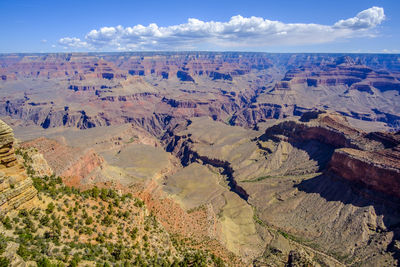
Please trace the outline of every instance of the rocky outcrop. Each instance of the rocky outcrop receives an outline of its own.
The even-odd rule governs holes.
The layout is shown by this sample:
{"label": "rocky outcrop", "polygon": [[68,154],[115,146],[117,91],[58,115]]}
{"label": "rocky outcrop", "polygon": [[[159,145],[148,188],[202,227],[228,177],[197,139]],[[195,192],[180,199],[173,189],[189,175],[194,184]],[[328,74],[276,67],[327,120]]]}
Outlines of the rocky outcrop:
{"label": "rocky outcrop", "polygon": [[0,214],[4,214],[11,210],[15,209],[28,202],[36,196],[37,192],[33,185],[32,179],[28,177],[21,162],[18,161],[15,152],[15,141],[12,129],[0,119]]}
{"label": "rocky outcrop", "polygon": [[99,88],[103,89],[104,88],[94,86],[92,85],[71,85],[67,88],[74,91],[95,91],[101,89]]}
{"label": "rocky outcrop", "polygon": [[130,76],[159,76],[165,79],[177,75],[185,80],[192,81],[192,75],[208,75],[216,79],[220,79],[231,80],[233,76],[243,75],[249,72],[252,68],[262,69],[270,67],[271,63],[269,59],[262,56],[245,55],[245,57],[238,58],[236,53],[227,53],[220,55],[216,53],[200,53],[196,52],[187,54],[173,53],[126,53],[119,55],[106,55],[73,54],[16,56],[10,55],[0,57],[1,66],[0,71],[0,80],[5,81],[18,79],[23,77],[52,79],[53,78],[63,78],[67,77],[72,79],[81,80],[96,78],[107,80],[124,79]]}
{"label": "rocky outcrop", "polygon": [[86,151],[78,158],[72,162],[62,171],[60,175],[65,178],[67,185],[74,185],[75,181],[79,182],[81,180],[89,175],[93,171],[99,167],[104,163],[104,159],[97,154],[93,149],[89,149],[91,150]]}
{"label": "rocky outcrop", "polygon": [[36,152],[36,151],[32,151],[34,152],[30,154],[31,162],[30,166],[34,172],[36,176],[41,177],[47,176],[51,176],[54,173],[52,169],[48,164],[46,160],[42,154]]}
{"label": "rocky outcrop", "polygon": [[350,126],[340,115],[315,111],[304,113],[299,122],[297,121],[286,121],[272,126],[267,129],[263,135],[258,138],[261,141],[271,140],[278,141],[286,141],[296,145],[306,141],[314,140],[327,145],[335,149],[329,162],[326,171],[337,175],[354,183],[360,184],[373,190],[378,191],[387,195],[400,198],[400,139],[398,135],[378,132],[366,133]]}
{"label": "rocky outcrop", "polygon": [[367,84],[359,83],[355,83],[357,84],[353,84],[349,89],[350,90],[357,90],[361,92],[366,92],[372,95],[373,94],[374,94],[372,90],[371,85]]}
{"label": "rocky outcrop", "polygon": [[34,148],[44,156],[50,166],[54,171],[56,175],[61,176],[66,184],[72,186],[79,185],[82,179],[86,178],[91,172],[97,168],[101,167],[105,160],[101,157],[92,149],[83,150],[79,148],[70,147],[54,140],[43,138],[39,138],[25,143],[20,146],[27,148]]}
{"label": "rocky outcrop", "polygon": [[286,140],[290,142],[300,142],[312,140],[327,144],[335,148],[350,147],[356,148],[363,145],[357,141],[362,134],[363,133],[353,128],[349,127],[346,121],[340,116],[332,114],[321,113],[319,111],[305,112],[299,121],[290,120],[272,126],[267,129],[263,135],[259,137],[259,140],[264,141],[270,139],[276,140],[279,139]]}
{"label": "rocky outcrop", "polygon": [[395,153],[388,153],[382,154],[378,152],[372,152],[353,149],[337,149],[333,155],[330,164],[330,170],[350,181],[362,184],[374,190],[382,192],[386,194],[400,198],[400,150]]}
{"label": "rocky outcrop", "polygon": [[[206,75],[214,79],[232,80],[236,76],[246,75],[252,70],[262,70],[274,67],[291,66],[290,70],[286,75],[284,80],[290,80],[299,78],[304,82],[309,82],[311,86],[325,84],[351,83],[355,79],[363,79],[371,73],[371,68],[400,70],[400,66],[396,55],[351,55],[343,57],[331,54],[277,54],[229,52],[225,53],[211,52],[192,52],[180,53],[158,52],[145,52],[139,53],[88,54],[84,53],[64,54],[23,54],[19,55],[5,54],[0,57],[0,80],[4,81],[30,77],[35,78],[66,78],[82,80],[93,78],[108,80],[123,78],[130,76],[159,76],[167,79],[175,75],[180,71],[186,72],[190,75]],[[330,72],[325,75],[310,67],[320,66]],[[306,75],[301,72],[305,70],[309,73]],[[354,65],[365,65],[360,67],[354,67]],[[378,75],[383,75],[382,70]],[[339,77],[344,73],[345,77]]]}

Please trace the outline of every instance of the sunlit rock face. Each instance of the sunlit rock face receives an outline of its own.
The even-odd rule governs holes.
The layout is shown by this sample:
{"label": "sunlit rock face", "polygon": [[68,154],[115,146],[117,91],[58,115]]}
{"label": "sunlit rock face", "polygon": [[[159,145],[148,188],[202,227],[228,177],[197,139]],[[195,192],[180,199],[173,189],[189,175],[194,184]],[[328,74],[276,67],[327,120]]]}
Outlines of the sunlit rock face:
{"label": "sunlit rock face", "polygon": [[12,129],[7,124],[0,120],[0,197],[0,213],[4,214],[11,210],[15,209],[24,204],[36,196],[37,192],[33,185],[31,178],[28,177],[22,164],[17,159],[15,153],[15,138]]}

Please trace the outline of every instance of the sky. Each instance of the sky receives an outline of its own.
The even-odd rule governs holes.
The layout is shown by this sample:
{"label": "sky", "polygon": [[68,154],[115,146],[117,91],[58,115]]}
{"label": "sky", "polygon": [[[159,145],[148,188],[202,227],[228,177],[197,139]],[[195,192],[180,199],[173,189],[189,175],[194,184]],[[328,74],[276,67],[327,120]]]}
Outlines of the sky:
{"label": "sky", "polygon": [[276,52],[338,52],[361,53],[400,53],[400,0],[395,0],[264,0],[196,0],[175,1],[127,0],[77,0],[0,0],[0,53],[115,51],[245,51]]}

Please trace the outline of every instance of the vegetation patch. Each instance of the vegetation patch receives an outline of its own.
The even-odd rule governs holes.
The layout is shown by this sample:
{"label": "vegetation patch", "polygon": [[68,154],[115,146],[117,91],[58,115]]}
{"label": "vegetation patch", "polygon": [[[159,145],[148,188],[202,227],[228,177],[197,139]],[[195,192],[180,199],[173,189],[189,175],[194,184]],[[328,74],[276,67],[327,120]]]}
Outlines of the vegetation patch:
{"label": "vegetation patch", "polygon": [[85,265],[108,266],[225,266],[224,262],[208,250],[189,247],[185,241],[177,236],[172,236],[166,232],[153,213],[148,211],[144,201],[129,194],[123,194],[113,189],[94,187],[84,191],[64,185],[61,178],[55,175],[38,177],[30,167],[31,159],[24,151],[18,151],[24,158],[26,167],[30,170],[30,175],[38,192],[39,203],[31,210],[22,209],[1,218],[0,229],[4,233],[0,235],[0,266],[8,266],[11,262],[5,257],[1,257],[5,252],[8,245],[13,242],[18,244],[17,254],[26,261],[33,261],[39,266],[72,266]]}
{"label": "vegetation patch", "polygon": [[276,176],[262,176],[254,179],[250,179],[241,181],[242,182],[258,182],[269,178],[273,178]]}

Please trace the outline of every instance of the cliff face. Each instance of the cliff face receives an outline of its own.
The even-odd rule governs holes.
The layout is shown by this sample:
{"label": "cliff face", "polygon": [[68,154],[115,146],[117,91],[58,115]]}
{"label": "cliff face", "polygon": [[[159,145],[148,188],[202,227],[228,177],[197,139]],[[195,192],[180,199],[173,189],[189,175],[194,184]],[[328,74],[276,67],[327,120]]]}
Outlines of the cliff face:
{"label": "cliff face", "polygon": [[28,177],[22,164],[17,160],[14,149],[15,141],[12,129],[0,119],[0,214],[4,214],[13,209],[17,208],[35,197],[37,192],[33,185],[31,178]]}
{"label": "cliff face", "polygon": [[75,186],[80,184],[81,180],[86,177],[94,170],[102,166],[105,160],[97,154],[93,149],[88,149],[84,150],[67,146],[56,141],[42,137],[22,144],[23,147],[27,148],[32,147],[38,150],[54,171],[56,175],[63,177],[64,183],[70,186]]}
{"label": "cliff face", "polygon": [[330,170],[338,174],[348,180],[361,183],[373,189],[389,195],[395,196],[400,198],[400,155],[381,155],[375,152],[369,152],[352,149],[337,149],[333,155],[330,164]]}
{"label": "cliff face", "polygon": [[316,66],[305,67],[293,70],[289,70],[281,81],[277,83],[275,89],[278,90],[291,90],[292,87],[298,85],[303,85],[316,88],[322,86],[345,86],[349,89],[344,93],[348,94],[352,90],[357,90],[363,92],[367,92],[370,94],[374,94],[372,87],[382,92],[390,90],[400,90],[400,83],[396,78],[388,72],[376,71],[366,66],[360,65],[356,65],[353,63],[346,63],[344,64],[327,64],[318,67]]}
{"label": "cliff face", "polygon": [[372,189],[394,197],[400,198],[400,139],[398,135],[392,134],[384,134],[382,137],[381,133],[372,133],[365,136],[368,141],[370,137],[382,145],[380,146],[367,149],[355,149],[345,148],[335,150],[329,165],[329,171],[333,172],[338,175],[348,180],[362,184]]}
{"label": "cliff face", "polygon": [[335,149],[329,162],[326,171],[332,173],[352,182],[357,183],[390,196],[400,197],[400,136],[395,134],[382,133],[378,132],[366,133],[351,127],[340,115],[314,112],[308,112],[303,115],[299,122],[293,121],[286,121],[275,125],[267,129],[263,135],[259,137],[259,141],[274,140],[284,140],[293,143],[314,140],[328,145]]}

